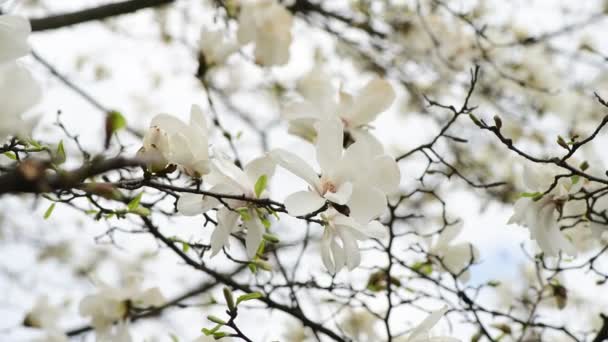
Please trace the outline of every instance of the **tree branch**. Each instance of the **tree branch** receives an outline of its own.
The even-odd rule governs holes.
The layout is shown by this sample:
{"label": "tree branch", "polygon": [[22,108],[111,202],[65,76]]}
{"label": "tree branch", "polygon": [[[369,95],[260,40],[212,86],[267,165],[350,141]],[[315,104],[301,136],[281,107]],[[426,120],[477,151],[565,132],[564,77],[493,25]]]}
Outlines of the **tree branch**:
{"label": "tree branch", "polygon": [[121,2],[103,5],[96,7],[73,12],[53,15],[47,17],[30,19],[33,32],[56,29],[86,22],[100,20],[115,16],[131,13],[143,9],[165,5],[172,3],[176,0],[129,0]]}

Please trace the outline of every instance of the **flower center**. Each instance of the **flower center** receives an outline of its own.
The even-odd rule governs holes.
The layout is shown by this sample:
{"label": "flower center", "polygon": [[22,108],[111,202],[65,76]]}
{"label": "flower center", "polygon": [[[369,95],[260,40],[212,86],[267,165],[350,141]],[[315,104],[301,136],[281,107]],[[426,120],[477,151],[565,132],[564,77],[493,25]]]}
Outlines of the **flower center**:
{"label": "flower center", "polygon": [[327,192],[336,193],[337,189],[337,186],[330,181],[330,180],[322,178],[321,183],[321,191],[322,195],[325,195]]}

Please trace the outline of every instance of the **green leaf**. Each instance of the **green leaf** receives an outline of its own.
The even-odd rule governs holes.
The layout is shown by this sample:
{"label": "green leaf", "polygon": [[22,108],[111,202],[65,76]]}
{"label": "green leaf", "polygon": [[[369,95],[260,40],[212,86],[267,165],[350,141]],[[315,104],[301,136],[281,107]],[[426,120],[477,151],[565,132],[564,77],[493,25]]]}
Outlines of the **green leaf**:
{"label": "green leaf", "polygon": [[280,241],[278,237],[272,234],[267,233],[263,235],[263,238],[267,241],[273,243],[279,243]]}
{"label": "green leaf", "polygon": [[542,195],[542,193],[538,192],[523,192],[525,193],[520,193],[519,197],[531,198],[535,198]]}
{"label": "green leaf", "polygon": [[66,160],[66,156],[63,141],[61,140],[58,145],[56,150],[55,157],[55,163],[59,165],[60,164],[64,163]]}
{"label": "green leaf", "polygon": [[237,209],[236,211],[238,212],[241,217],[242,220],[245,221],[250,221],[252,218],[247,209]]}
{"label": "green leaf", "polygon": [[128,206],[129,211],[133,211],[139,207],[141,199],[143,195],[143,192],[140,193],[128,203],[127,208]]}
{"label": "green leaf", "polygon": [[266,188],[267,184],[267,181],[268,177],[264,174],[259,177],[255,184],[254,189],[257,198],[258,196],[258,199]]}
{"label": "green leaf", "polygon": [[45,220],[49,218],[54,210],[56,203],[52,203],[47,209],[44,214],[44,216],[43,216]]}
{"label": "green leaf", "polygon": [[10,152],[5,152],[4,155],[10,159],[13,160],[17,160],[17,158],[16,153],[8,151]]}
{"label": "green leaf", "polygon": [[575,175],[571,177],[571,180],[573,185],[578,183],[580,179],[580,176],[576,175]]}
{"label": "green leaf", "polygon": [[113,133],[127,126],[127,123],[125,118],[120,112],[116,111],[112,111],[108,113],[108,119],[110,124],[111,130],[112,134]]}
{"label": "green leaf", "polygon": [[245,294],[238,297],[236,303],[237,307],[239,303],[246,301],[258,299],[264,297],[262,293],[258,292],[254,292],[246,294]]}
{"label": "green leaf", "polygon": [[223,338],[227,336],[227,333],[225,332],[215,332],[213,335],[214,339],[218,340]]}
{"label": "green leaf", "polygon": [[210,315],[206,317],[208,320],[215,323],[219,325],[225,325],[226,323],[225,321],[218,317],[213,315]]}
{"label": "green leaf", "polygon": [[182,242],[182,251],[185,253],[187,253],[190,247],[190,245],[188,243],[184,242]]}
{"label": "green leaf", "polygon": [[207,336],[213,335],[216,332],[223,326],[222,324],[218,324],[218,325],[211,329],[203,328],[201,331]]}
{"label": "green leaf", "polygon": [[179,338],[174,334],[170,333],[172,334],[169,334],[170,338],[171,338],[172,342],[179,342]]}
{"label": "green leaf", "polygon": [[423,262],[419,262],[415,263],[412,267],[413,270],[425,275],[429,275],[433,272],[433,268],[431,263],[427,261]]}
{"label": "green leaf", "polygon": [[260,219],[265,228],[268,229],[271,227],[271,223],[269,219],[268,221],[268,218],[263,216],[260,216]]}

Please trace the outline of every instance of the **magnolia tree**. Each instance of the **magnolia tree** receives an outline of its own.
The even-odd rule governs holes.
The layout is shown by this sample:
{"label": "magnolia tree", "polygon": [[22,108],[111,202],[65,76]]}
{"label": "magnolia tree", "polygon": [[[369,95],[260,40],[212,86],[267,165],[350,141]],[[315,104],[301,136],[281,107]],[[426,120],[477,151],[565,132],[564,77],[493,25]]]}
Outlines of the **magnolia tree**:
{"label": "magnolia tree", "polygon": [[602,1],[412,1],[220,0],[195,1],[153,0],[55,2],[57,1],[0,1],[0,226],[1,341],[412,341],[608,341],[608,255],[608,177],[605,150],[608,115],[605,39],[607,4]]}

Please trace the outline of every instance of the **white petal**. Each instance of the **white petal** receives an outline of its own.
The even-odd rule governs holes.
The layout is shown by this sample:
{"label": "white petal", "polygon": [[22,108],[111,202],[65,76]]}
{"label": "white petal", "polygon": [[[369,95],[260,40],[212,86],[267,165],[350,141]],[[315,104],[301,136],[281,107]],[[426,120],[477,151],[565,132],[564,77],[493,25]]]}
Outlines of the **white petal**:
{"label": "white petal", "polygon": [[331,241],[331,247],[332,255],[334,262],[334,272],[331,273],[336,273],[345,265],[346,261],[346,257],[344,249],[339,245],[338,244],[335,239]]}
{"label": "white petal", "polygon": [[417,337],[422,336],[428,333],[430,329],[434,327],[437,323],[448,310],[447,306],[435,311],[431,312],[412,332],[409,336],[409,340],[413,340]]}
{"label": "white petal", "polygon": [[395,93],[391,85],[387,81],[380,79],[373,79],[359,92],[359,95],[355,98],[353,111],[350,115],[349,121],[356,126],[369,124],[371,122],[381,113],[387,110],[392,104],[395,98]]}
{"label": "white petal", "polygon": [[222,158],[216,158],[214,165],[218,172],[224,175],[231,180],[233,184],[238,186],[244,194],[248,193],[253,191],[253,184],[249,182],[249,179],[245,172],[238,167],[232,162]]}
{"label": "white petal", "polygon": [[244,224],[247,228],[246,242],[246,246],[247,256],[251,259],[255,257],[258,248],[263,238],[263,235],[265,231],[265,228],[257,214],[253,209],[249,209],[250,220],[244,222]]}
{"label": "white petal", "polygon": [[281,166],[293,174],[299,177],[305,181],[318,191],[320,191],[320,184],[319,177],[315,171],[300,157],[290,152],[280,149],[276,149],[269,153],[279,166]]}
{"label": "white petal", "polygon": [[335,274],[336,270],[335,268],[335,264],[332,257],[331,247],[331,243],[333,239],[333,236],[328,228],[325,228],[322,239],[321,244],[321,253],[322,261],[329,273]]}
{"label": "white petal", "polygon": [[245,173],[246,173],[250,183],[255,184],[262,175],[266,175],[269,181],[275,173],[276,163],[273,158],[267,154],[257,158],[249,162],[244,168]]}
{"label": "white petal", "polygon": [[343,130],[342,123],[337,120],[325,120],[318,123],[318,132],[316,146],[317,159],[322,171],[322,174],[326,175],[332,172],[341,159],[343,147]]}
{"label": "white petal", "polygon": [[22,118],[22,115],[29,110],[40,101],[42,94],[40,87],[29,71],[24,67],[14,62],[4,64],[0,64],[0,102],[2,109],[0,112],[0,140],[2,140],[8,135],[30,135],[31,125]]}
{"label": "white petal", "polygon": [[239,214],[226,208],[221,208],[218,212],[217,216],[218,220],[218,224],[212,233],[211,238],[212,256],[217,255],[221,250],[223,246],[228,244],[228,240],[231,233],[236,228],[237,222],[239,218]]}
{"label": "white petal", "polygon": [[177,205],[178,212],[183,215],[188,216],[193,216],[205,213],[221,203],[214,197],[190,193],[183,193],[178,200]]}
{"label": "white petal", "polygon": [[30,21],[23,17],[11,15],[0,15],[0,64],[14,61],[18,58],[24,56],[29,53],[30,49],[27,42],[27,38],[31,31]]}
{"label": "white petal", "polygon": [[460,221],[452,225],[450,225],[444,228],[442,232],[440,234],[437,243],[438,246],[446,246],[460,234],[463,228],[463,223],[464,222]]}
{"label": "white petal", "polygon": [[380,189],[386,194],[391,194],[397,192],[399,189],[399,185],[401,177],[400,171],[397,162],[391,156],[383,155],[373,159],[372,163],[373,167],[370,169],[369,180],[368,184],[372,185]]}
{"label": "white petal", "polygon": [[349,182],[345,182],[339,186],[335,193],[327,191],[324,197],[332,202],[337,204],[342,205],[346,204],[349,200],[353,191],[353,185]]}
{"label": "white petal", "polygon": [[316,192],[310,191],[300,191],[290,195],[286,198],[284,203],[288,212],[292,216],[303,216],[307,214],[311,213],[317,210],[322,207],[325,203],[325,199],[317,194]]}
{"label": "white petal", "polygon": [[377,218],[386,210],[387,200],[383,192],[373,187],[368,186],[356,185],[353,190],[352,194],[348,203],[347,204],[350,210],[350,217],[354,218],[356,221],[363,225],[367,224],[370,221]]}
{"label": "white petal", "polygon": [[352,270],[358,266],[359,266],[361,260],[359,248],[356,239],[351,235],[349,227],[337,226],[336,230],[342,241],[345,260],[347,266],[349,270]]}
{"label": "white petal", "polygon": [[368,236],[373,238],[380,239],[386,238],[388,235],[387,231],[388,229],[387,227],[378,221],[375,220],[370,222],[365,226],[365,230],[361,231],[363,232]]}

